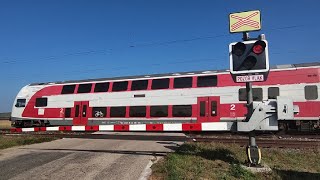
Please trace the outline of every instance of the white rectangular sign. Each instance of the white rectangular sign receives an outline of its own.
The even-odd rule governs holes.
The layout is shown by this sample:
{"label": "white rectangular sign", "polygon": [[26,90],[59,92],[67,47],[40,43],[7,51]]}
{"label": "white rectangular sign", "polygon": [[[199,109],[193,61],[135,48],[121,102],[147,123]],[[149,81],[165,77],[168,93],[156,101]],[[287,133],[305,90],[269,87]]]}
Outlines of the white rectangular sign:
{"label": "white rectangular sign", "polygon": [[237,76],[236,78],[236,82],[259,82],[264,81],[264,76],[262,75],[248,75],[244,76]]}

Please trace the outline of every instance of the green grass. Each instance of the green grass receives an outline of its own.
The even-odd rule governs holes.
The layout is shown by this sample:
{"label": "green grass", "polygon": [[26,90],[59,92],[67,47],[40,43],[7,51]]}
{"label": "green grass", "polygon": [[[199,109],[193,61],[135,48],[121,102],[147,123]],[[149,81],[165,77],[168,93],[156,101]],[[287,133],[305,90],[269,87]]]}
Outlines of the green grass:
{"label": "green grass", "polygon": [[0,135],[0,149],[11,148],[9,147],[24,145],[39,143],[43,142],[47,142],[58,139],[57,137],[45,137],[28,135],[18,136],[10,136]]}
{"label": "green grass", "polygon": [[245,149],[236,145],[228,145],[204,143],[186,143],[180,147],[177,151],[168,155],[168,156],[152,166],[153,173],[150,179],[214,179],[299,179],[303,178],[310,179],[320,179],[320,150],[301,150],[279,149],[262,149],[262,162],[272,168],[272,172],[268,173],[259,173],[255,174],[245,169],[240,165],[245,165],[246,157]]}

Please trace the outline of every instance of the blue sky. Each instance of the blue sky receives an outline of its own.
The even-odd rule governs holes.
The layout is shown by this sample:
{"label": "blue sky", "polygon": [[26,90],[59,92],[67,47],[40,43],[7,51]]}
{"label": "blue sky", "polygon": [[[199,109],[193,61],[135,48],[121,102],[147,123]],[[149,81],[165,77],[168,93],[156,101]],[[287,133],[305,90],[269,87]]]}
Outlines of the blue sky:
{"label": "blue sky", "polygon": [[200,0],[196,1],[186,0],[147,0],[143,1],[139,0],[92,0],[31,1],[0,0],[0,78],[1,82],[0,97],[0,112],[10,111],[14,99],[20,88],[30,83],[95,78],[186,71],[229,68],[228,49],[229,43],[241,40],[241,34],[230,34],[228,27],[228,13],[259,9],[262,14],[262,31],[250,33],[252,37],[256,37],[259,33],[264,33],[269,43],[270,61],[272,65],[279,64],[287,64],[320,61],[320,52],[318,47],[320,27],[318,22],[320,2],[312,0],[297,1],[224,1]]}

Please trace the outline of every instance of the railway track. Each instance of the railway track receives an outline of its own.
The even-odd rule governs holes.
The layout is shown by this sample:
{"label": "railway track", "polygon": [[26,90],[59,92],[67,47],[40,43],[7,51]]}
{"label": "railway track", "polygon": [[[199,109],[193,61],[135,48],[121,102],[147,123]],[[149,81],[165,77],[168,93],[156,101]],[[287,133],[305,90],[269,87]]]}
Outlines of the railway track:
{"label": "railway track", "polygon": [[[242,146],[247,146],[249,141],[247,135],[242,135],[226,133],[220,133],[213,135],[204,135],[206,136],[198,135],[187,135],[187,137],[176,136],[174,135],[166,137],[162,137],[161,139],[157,139],[158,137],[147,136],[143,137],[140,135],[124,135],[118,134],[114,135],[110,134],[93,134],[90,132],[44,132],[22,133],[10,133],[10,131],[1,131],[1,135],[12,136],[37,136],[52,137],[52,136],[60,138],[90,138],[95,139],[99,138],[104,139],[113,139],[136,140],[148,140],[177,141],[198,142],[213,143],[232,144],[236,144]],[[320,137],[316,135],[291,135],[277,136],[270,134],[261,134],[257,137],[256,141],[259,147],[268,148],[294,148],[298,149],[313,148],[320,148]]]}
{"label": "railway track", "polygon": [[[315,148],[319,148],[320,150],[320,139],[297,138],[286,139],[288,138],[279,139],[271,138],[273,139],[265,138],[257,138],[256,141],[259,147],[268,148],[294,148],[298,149]],[[213,143],[232,144],[236,144],[242,146],[247,146],[249,142],[248,138],[227,138],[223,137],[215,138],[217,137],[212,138],[208,137],[195,137],[187,139],[190,142],[202,142]]]}

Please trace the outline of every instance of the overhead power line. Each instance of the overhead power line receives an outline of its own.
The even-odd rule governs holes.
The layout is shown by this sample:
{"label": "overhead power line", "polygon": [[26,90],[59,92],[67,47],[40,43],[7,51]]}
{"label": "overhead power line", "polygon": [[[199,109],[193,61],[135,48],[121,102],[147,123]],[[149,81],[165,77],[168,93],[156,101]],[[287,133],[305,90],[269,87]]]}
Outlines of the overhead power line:
{"label": "overhead power line", "polygon": [[[139,48],[146,47],[159,46],[175,44],[180,43],[184,43],[202,40],[213,39],[230,36],[230,34],[219,34],[221,35],[205,36],[192,38],[184,39],[179,39],[175,40],[158,42],[154,42],[138,44],[134,44],[124,47],[116,49],[110,48],[102,49],[98,50],[78,51],[79,52],[70,53],[59,55],[49,56],[31,59],[25,59],[18,60],[20,59],[6,58],[8,59],[1,62],[0,63],[1,64],[14,64],[27,63],[34,62],[34,59],[41,60],[45,60],[48,62],[65,61],[62,58],[70,56],[80,56],[97,54],[101,54],[110,53],[114,51],[112,50],[118,50],[132,48]],[[295,25],[293,26],[289,26],[274,28],[267,29],[265,30],[271,31],[297,28],[305,26],[306,25]]]}

